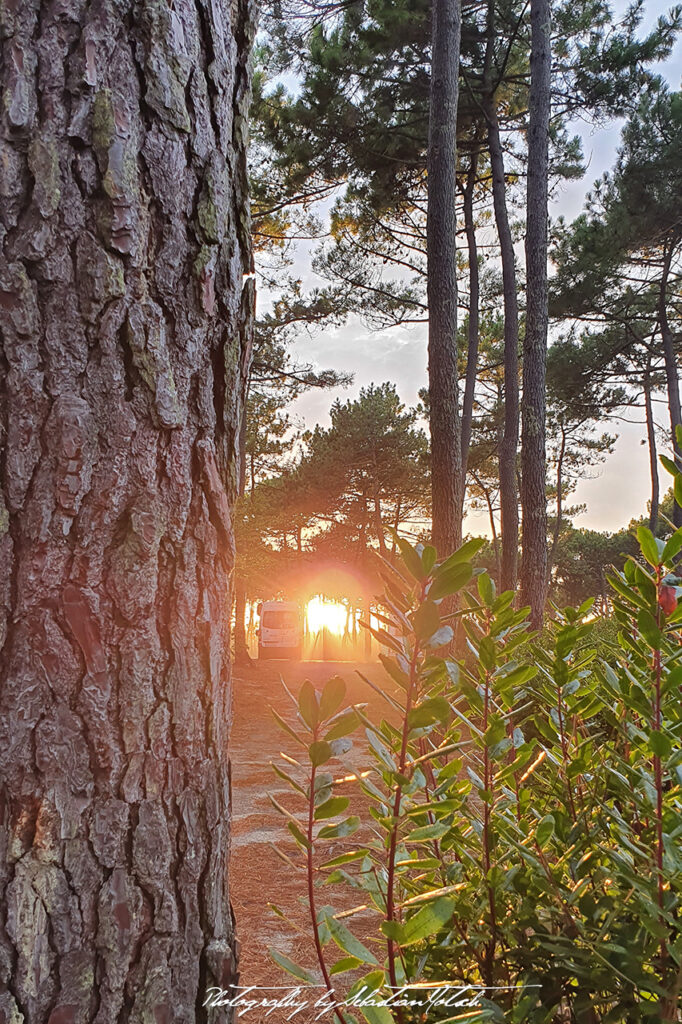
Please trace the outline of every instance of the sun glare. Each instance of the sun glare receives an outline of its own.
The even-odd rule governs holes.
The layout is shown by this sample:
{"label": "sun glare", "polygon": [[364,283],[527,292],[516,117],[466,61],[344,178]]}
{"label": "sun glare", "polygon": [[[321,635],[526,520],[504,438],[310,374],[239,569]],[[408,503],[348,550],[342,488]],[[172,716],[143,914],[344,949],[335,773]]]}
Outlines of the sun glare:
{"label": "sun glare", "polygon": [[318,633],[324,629],[335,635],[342,636],[345,632],[347,620],[347,609],[343,604],[328,599],[322,596],[316,596],[308,602],[306,612],[308,631],[312,634]]}

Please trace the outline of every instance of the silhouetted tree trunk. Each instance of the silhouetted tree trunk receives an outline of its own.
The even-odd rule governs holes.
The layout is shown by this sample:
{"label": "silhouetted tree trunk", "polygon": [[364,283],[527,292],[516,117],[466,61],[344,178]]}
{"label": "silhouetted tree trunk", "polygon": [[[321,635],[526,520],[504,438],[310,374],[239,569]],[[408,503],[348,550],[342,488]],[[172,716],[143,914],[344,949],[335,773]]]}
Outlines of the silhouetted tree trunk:
{"label": "silhouetted tree trunk", "polygon": [[[245,621],[246,609],[246,584],[243,572],[240,568],[242,557],[241,552],[237,551],[237,565],[234,578],[234,612],[235,616],[234,635],[234,648],[235,664],[249,664],[251,660],[248,651]],[[245,493],[246,477],[246,433],[249,384],[247,380],[244,396],[243,414],[241,418],[238,472],[238,497],[243,501]]]}
{"label": "silhouetted tree trunk", "polygon": [[658,470],[658,462],[657,449],[651,390],[650,370],[651,358],[649,354],[643,382],[643,387],[645,403],[645,416],[650,467],[651,489],[651,496],[649,522],[649,527],[654,534],[658,525],[660,492]]}
{"label": "silhouetted tree trunk", "polygon": [[463,499],[457,351],[456,193],[456,134],[461,18],[459,0],[432,0],[432,60],[428,154],[427,283],[429,314],[429,381],[431,452],[433,541],[440,555],[444,556],[461,543],[462,531]]}
{"label": "silhouetted tree trunk", "polygon": [[526,243],[526,328],[524,341],[521,468],[522,544],[521,603],[530,605],[532,627],[541,628],[547,591],[547,533],[545,432],[546,414],[546,366],[548,315],[547,263],[548,221],[548,154],[551,95],[551,19],[550,0],[531,0],[531,78],[529,104]]}
{"label": "silhouetted tree trunk", "polygon": [[554,527],[551,547],[547,563],[547,587],[549,590],[551,572],[554,565],[554,561],[563,523],[563,470],[567,440],[565,425],[561,425],[561,441],[557,463],[556,486],[556,519]]}
{"label": "silhouetted tree trunk", "polygon": [[231,516],[242,395],[250,354],[251,282],[242,287],[251,263],[246,197],[245,126],[249,96],[248,53],[252,32],[250,0],[155,3],[20,0],[2,5],[0,145],[0,405],[2,450],[0,491],[0,1019],[27,1024],[104,1024],[206,1020],[205,990],[236,980],[236,949],[228,889],[228,846],[231,810],[228,734],[231,711],[229,649],[230,571],[234,558]]}
{"label": "silhouetted tree trunk", "polygon": [[484,79],[484,88],[487,92],[485,110],[488,127],[488,143],[491,165],[494,212],[500,245],[503,282],[504,328],[504,425],[499,451],[499,466],[501,529],[501,589],[506,590],[516,588],[518,557],[518,518],[517,453],[519,434],[519,320],[514,247],[507,208],[504,160],[497,113],[491,80],[492,56],[495,38],[494,1],[490,0],[488,8],[487,39]]}
{"label": "silhouetted tree trunk", "polygon": [[477,172],[478,153],[474,151],[471,156],[467,179],[463,194],[463,204],[469,266],[469,305],[467,361],[462,413],[461,437],[462,461],[462,494],[465,495],[468,458],[472,432],[473,412],[478,363],[479,337],[479,294],[480,290],[477,241],[474,219],[473,203]]}
{"label": "silhouetted tree trunk", "polygon": [[[682,448],[677,439],[677,427],[682,424],[682,411],[680,398],[678,368],[672,331],[669,324],[667,309],[667,291],[673,252],[677,241],[669,240],[664,244],[663,269],[660,286],[659,307],[659,319],[666,374],[669,412],[671,427],[672,443],[676,463],[682,468]],[[676,527],[682,526],[682,508],[674,502],[673,511],[673,522]]]}

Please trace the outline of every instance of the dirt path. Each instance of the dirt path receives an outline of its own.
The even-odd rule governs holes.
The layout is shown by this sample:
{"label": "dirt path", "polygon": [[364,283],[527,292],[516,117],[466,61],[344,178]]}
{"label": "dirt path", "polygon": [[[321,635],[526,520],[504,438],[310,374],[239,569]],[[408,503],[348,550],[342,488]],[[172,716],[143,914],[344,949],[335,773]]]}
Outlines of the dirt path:
{"label": "dirt path", "polygon": [[[296,873],[278,857],[269,843],[276,842],[279,848],[297,860],[296,847],[286,829],[284,820],[269,803],[268,792],[293,809],[290,789],[272,773],[271,762],[281,763],[280,750],[296,756],[295,743],[280,730],[268,709],[271,705],[293,726],[296,713],[279,680],[279,673],[295,694],[306,677],[320,690],[331,675],[339,674],[345,679],[352,701],[368,703],[368,714],[379,721],[391,709],[356,675],[356,668],[393,693],[393,688],[379,664],[267,662],[234,675],[235,714],[230,748],[234,815],[232,824],[231,895],[241,947],[241,985],[292,985],[295,980],[277,968],[268,955],[269,945],[310,969],[317,965],[309,932],[299,936],[267,906],[272,903],[306,929],[306,904],[301,902],[305,889],[305,875]],[[363,742],[359,738],[346,758],[355,770],[362,770],[368,763]],[[268,1020],[285,1021],[287,1014],[277,1010]],[[358,894],[350,892],[349,907],[358,902]],[[255,1022],[258,1015],[249,1013],[244,1020]],[[321,890],[321,902],[329,901]],[[341,765],[333,765],[339,774]]]}

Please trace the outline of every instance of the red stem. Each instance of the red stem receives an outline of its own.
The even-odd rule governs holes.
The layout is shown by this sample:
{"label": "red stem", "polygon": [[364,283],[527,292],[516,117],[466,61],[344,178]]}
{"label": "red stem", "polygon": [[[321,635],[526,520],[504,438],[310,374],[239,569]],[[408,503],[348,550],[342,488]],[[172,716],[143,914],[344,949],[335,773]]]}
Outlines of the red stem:
{"label": "red stem", "polygon": [[[393,821],[390,838],[387,884],[386,919],[389,923],[395,921],[395,903],[394,899],[395,865],[398,831],[398,818],[402,794],[402,785],[397,783],[393,808]],[[408,729],[408,717],[411,709],[416,678],[416,667],[419,654],[419,643],[415,636],[415,645],[411,660],[403,723],[399,766],[398,770],[401,775],[405,772],[409,727]],[[397,980],[395,942],[390,936],[387,940],[388,968],[391,987],[395,992],[399,988]],[[404,1019],[401,1007],[395,1007],[398,1023],[403,1024]],[[424,586],[422,585],[422,600],[424,596]]]}
{"label": "red stem", "polygon": [[[307,861],[307,868],[308,899],[312,922],[315,945],[318,961],[327,990],[333,994],[334,991],[324,958],[322,946],[319,935],[314,890],[313,837],[316,766],[312,765],[310,784],[307,838],[308,842],[306,863]],[[334,1011],[340,1024],[346,1024],[346,1021],[339,1008],[335,1006]]]}
{"label": "red stem", "polygon": [[[490,817],[491,813],[493,780],[488,746],[484,741],[484,788],[486,795],[484,806],[483,835],[483,852],[490,917],[491,936],[486,946],[485,967],[485,979],[487,987],[493,987],[493,968],[496,945],[496,912],[494,892],[488,878],[491,864],[490,849]],[[489,674],[486,670],[484,693],[483,733],[485,737],[488,726],[490,695],[490,683]]]}
{"label": "red stem", "polygon": [[[656,821],[657,843],[656,857],[657,865],[657,886],[659,907],[663,912],[664,900],[663,869],[663,791],[662,768],[660,755],[654,753],[653,762],[657,805],[656,810]],[[660,734],[662,721],[661,700],[661,689],[662,673],[661,652],[659,647],[654,652],[655,695],[654,700],[654,715],[653,726],[656,732]],[[656,624],[660,631],[661,624],[661,607],[659,603],[659,599],[662,575],[662,566],[658,565],[656,575]],[[667,952],[663,938],[661,944],[661,957],[664,962],[667,958]]]}

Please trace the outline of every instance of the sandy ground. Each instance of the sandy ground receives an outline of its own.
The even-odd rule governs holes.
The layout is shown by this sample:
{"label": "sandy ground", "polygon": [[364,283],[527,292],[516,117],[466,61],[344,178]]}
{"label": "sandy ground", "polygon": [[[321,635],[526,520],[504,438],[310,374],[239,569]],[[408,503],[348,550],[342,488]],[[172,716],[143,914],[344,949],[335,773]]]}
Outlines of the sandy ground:
{"label": "sandy ground", "polygon": [[[308,927],[305,874],[296,872],[276,856],[271,843],[296,860],[302,861],[292,838],[286,830],[285,819],[271,806],[268,793],[295,810],[295,798],[287,784],[275,776],[270,762],[281,763],[280,750],[296,757],[296,744],[278,726],[268,708],[273,707],[293,726],[296,712],[279,680],[280,674],[294,694],[308,677],[319,691],[330,676],[338,674],[346,681],[351,700],[368,703],[368,715],[378,720],[390,713],[390,707],[357,676],[356,668],[391,692],[395,690],[378,663],[367,665],[325,662],[265,662],[234,673],[234,721],[231,740],[233,811],[230,890],[241,948],[241,985],[275,986],[296,984],[294,980],[275,965],[267,953],[270,946],[307,967],[316,967],[315,951]],[[359,903],[363,894],[350,890],[339,895],[338,888],[318,890],[318,905],[346,903],[343,909],[349,909]],[[362,736],[343,760],[358,771],[369,764]],[[244,1015],[245,1022],[286,1021],[288,1012],[277,1009],[269,1018],[257,1010]],[[304,931],[299,934],[271,910],[268,904],[275,904]],[[330,768],[337,777],[346,774],[340,763],[331,762]],[[343,839],[336,850],[330,843],[329,858],[344,848]],[[363,930],[361,916],[353,927],[361,937]],[[293,1018],[298,1022],[313,1018],[301,1014]],[[331,1014],[322,1019],[333,1020]]]}

